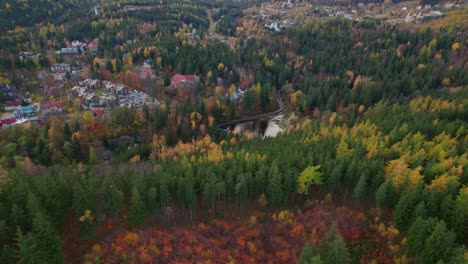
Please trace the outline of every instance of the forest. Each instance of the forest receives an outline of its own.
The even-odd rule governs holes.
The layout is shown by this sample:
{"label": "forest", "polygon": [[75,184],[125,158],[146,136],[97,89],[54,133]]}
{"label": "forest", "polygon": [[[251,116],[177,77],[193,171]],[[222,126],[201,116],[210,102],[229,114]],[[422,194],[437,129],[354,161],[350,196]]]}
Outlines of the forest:
{"label": "forest", "polygon": [[[394,25],[377,20],[322,19],[273,32],[251,23],[250,11],[259,9],[263,1],[152,1],[148,0],[100,1],[100,15],[85,15],[96,3],[92,1],[0,1],[0,32],[0,84],[14,84],[31,95],[34,101],[63,103],[65,113],[34,123],[0,128],[0,263],[455,263],[467,263],[468,228],[468,92],[466,8],[424,24]],[[71,45],[72,39],[98,43],[95,54],[85,50],[75,56],[83,71],[77,79],[92,78],[123,83],[140,92],[153,92],[161,104],[157,107],[109,107],[102,115],[66,94],[78,82],[69,77],[55,94],[42,93],[50,80],[39,82],[36,76],[49,70],[52,64],[72,60],[54,52]],[[233,133],[218,125],[226,122],[280,109],[292,119],[277,137],[257,137],[247,133]],[[201,80],[191,88],[170,89],[173,74],[195,75]],[[156,77],[145,87],[135,71],[141,65],[148,65]],[[38,58],[20,59],[17,54],[25,50],[40,54]],[[0,108],[12,99],[0,93]],[[241,100],[232,96],[241,90]]]}
{"label": "forest", "polygon": [[[225,262],[231,259],[242,262],[262,262],[268,259],[286,263],[299,259],[304,243],[313,243],[312,256],[332,264],[328,251],[337,246],[344,262],[358,262],[371,259],[387,264],[396,258],[418,260],[424,263],[436,263],[440,260],[450,263],[462,263],[467,234],[466,224],[467,188],[467,132],[466,128],[467,104],[466,93],[440,98],[428,96],[397,103],[381,102],[361,113],[357,111],[352,119],[340,115],[320,120],[305,120],[278,137],[264,140],[233,137],[217,143],[207,136],[195,141],[168,147],[163,137],[154,136],[149,151],[148,162],[135,155],[128,164],[111,165],[100,162],[90,153],[90,162],[61,166],[39,167],[29,160],[15,156],[17,145],[12,143],[4,147],[4,164],[17,165],[8,175],[3,174],[1,213],[2,223],[3,263],[43,261],[47,259],[59,263],[64,261],[62,238],[71,235],[54,227],[73,224],[79,238],[86,240],[116,227],[118,236],[98,244],[86,255],[87,261],[116,263],[137,261],[144,263],[158,262],[203,261]],[[138,228],[155,222],[165,226],[185,223],[192,226],[193,233],[186,229],[157,229],[148,233]],[[228,208],[246,216],[232,222],[227,219],[196,223],[194,219],[221,217]],[[220,248],[221,252],[206,251],[211,243],[228,246],[231,242],[236,251]],[[369,203],[382,210],[373,218],[360,212],[369,210]],[[329,228],[334,221],[345,240]],[[277,233],[278,238],[270,237],[265,242],[267,229]],[[215,237],[235,240],[226,244]],[[18,252],[8,243],[12,239],[18,247]],[[252,213],[251,200],[259,204]],[[290,211],[284,208],[303,208]],[[192,250],[201,250],[198,255]]]}

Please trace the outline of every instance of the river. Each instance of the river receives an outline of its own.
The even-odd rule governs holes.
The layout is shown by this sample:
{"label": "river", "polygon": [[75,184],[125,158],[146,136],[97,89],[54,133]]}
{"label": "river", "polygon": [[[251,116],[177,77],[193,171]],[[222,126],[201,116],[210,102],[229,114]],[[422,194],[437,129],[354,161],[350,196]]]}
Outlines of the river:
{"label": "river", "polygon": [[272,119],[270,118],[267,119],[263,118],[252,121],[236,124],[232,132],[236,134],[244,133],[245,134],[263,138],[268,137],[276,137],[280,133],[284,131],[279,124],[283,116],[279,115]]}

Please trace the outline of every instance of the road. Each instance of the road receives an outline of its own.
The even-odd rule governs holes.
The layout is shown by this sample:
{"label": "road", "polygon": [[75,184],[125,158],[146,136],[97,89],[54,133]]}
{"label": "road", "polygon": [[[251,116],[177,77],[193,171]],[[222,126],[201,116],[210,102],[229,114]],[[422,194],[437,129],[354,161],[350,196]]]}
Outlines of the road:
{"label": "road", "polygon": [[209,26],[209,37],[212,39],[218,40],[220,42],[224,44],[226,44],[232,47],[233,47],[234,42],[232,42],[228,36],[224,36],[217,33],[216,32],[216,28],[219,21],[219,20],[215,22],[212,17],[211,11],[208,9],[206,9],[206,11],[209,21],[210,25]]}

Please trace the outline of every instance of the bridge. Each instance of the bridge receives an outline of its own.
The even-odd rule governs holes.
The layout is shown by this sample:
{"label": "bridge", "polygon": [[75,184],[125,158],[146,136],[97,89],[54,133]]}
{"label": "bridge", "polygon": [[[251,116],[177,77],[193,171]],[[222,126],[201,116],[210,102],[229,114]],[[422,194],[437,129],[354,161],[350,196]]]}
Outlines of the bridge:
{"label": "bridge", "polygon": [[278,115],[284,111],[284,104],[280,98],[277,91],[276,93],[275,91],[275,98],[280,108],[279,109],[272,112],[265,113],[252,116],[240,119],[228,121],[222,123],[218,125],[218,128],[224,128],[241,123],[252,121],[260,118],[264,118]]}

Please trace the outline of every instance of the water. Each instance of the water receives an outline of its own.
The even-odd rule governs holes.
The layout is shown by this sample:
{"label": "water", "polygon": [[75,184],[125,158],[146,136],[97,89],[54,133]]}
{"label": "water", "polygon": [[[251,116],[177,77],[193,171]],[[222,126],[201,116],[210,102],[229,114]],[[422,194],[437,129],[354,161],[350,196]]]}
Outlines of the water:
{"label": "water", "polygon": [[231,131],[235,134],[239,134],[243,133],[247,135],[251,135],[252,136],[265,138],[266,137],[275,137],[284,130],[278,125],[277,121],[269,119],[258,119],[258,120],[241,123],[237,124]]}

